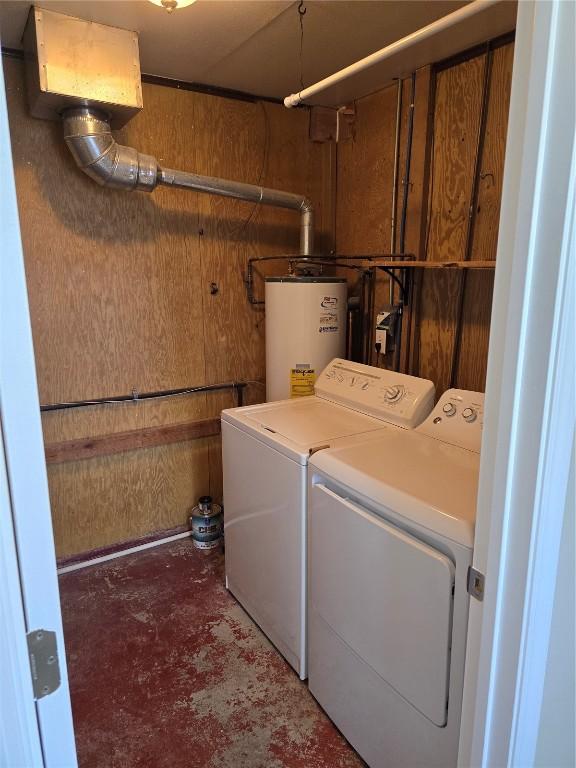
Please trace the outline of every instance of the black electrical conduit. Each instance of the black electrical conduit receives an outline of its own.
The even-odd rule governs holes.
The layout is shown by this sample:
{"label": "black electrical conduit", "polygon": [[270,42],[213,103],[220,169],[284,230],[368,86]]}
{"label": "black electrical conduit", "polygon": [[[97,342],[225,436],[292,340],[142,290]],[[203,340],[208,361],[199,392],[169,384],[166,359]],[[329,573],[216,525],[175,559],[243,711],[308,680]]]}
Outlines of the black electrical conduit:
{"label": "black electrical conduit", "polygon": [[362,303],[364,310],[364,331],[363,335],[364,341],[363,363],[370,365],[372,357],[373,321],[375,298],[375,288],[374,269],[369,269],[362,272],[363,286],[364,291]]}
{"label": "black electrical conduit", "polygon": [[144,393],[140,393],[135,390],[130,394],[103,398],[40,405],[40,412],[58,411],[85,407],[128,402],[138,403],[139,401],[181,396],[195,393],[231,389],[235,389],[237,400],[237,405],[242,407],[244,390],[249,383],[256,383],[261,384],[261,382],[233,382],[224,383],[157,391]]}
{"label": "black electrical conduit", "polygon": [[[342,263],[350,261],[370,261],[382,259],[387,259],[409,260],[415,258],[413,254],[391,253],[393,254],[345,256],[299,256],[294,254],[286,255],[253,257],[248,259],[246,276],[244,282],[246,287],[248,302],[253,305],[264,305],[264,300],[254,297],[254,263],[270,261],[288,261],[290,274],[295,264],[308,264],[312,266],[329,266],[361,270],[366,269],[365,266]],[[384,267],[378,267],[387,272],[388,268]]]}
{"label": "black electrical conduit", "polygon": [[[411,76],[411,87],[406,148],[406,154],[402,206],[399,233],[399,248],[400,252],[404,252],[409,188],[410,184],[411,157],[412,151],[416,80],[416,74],[414,71]],[[400,371],[400,354],[402,339],[402,325],[403,315],[401,314],[398,320],[396,329],[394,370]],[[402,277],[402,290],[400,298],[402,305],[406,306],[409,290],[409,285],[410,277],[405,268]]]}
{"label": "black electrical conduit", "polygon": [[399,251],[403,252],[405,245],[405,236],[409,187],[410,179],[411,159],[413,132],[415,100],[416,74],[414,71],[411,76],[411,89],[409,111],[405,168],[403,191],[402,212],[399,231]]}
{"label": "black electrical conduit", "polygon": [[405,287],[403,282],[394,272],[391,268],[383,267],[379,267],[377,268],[386,273],[391,279],[395,283],[398,285],[400,292],[400,302],[405,305]]}

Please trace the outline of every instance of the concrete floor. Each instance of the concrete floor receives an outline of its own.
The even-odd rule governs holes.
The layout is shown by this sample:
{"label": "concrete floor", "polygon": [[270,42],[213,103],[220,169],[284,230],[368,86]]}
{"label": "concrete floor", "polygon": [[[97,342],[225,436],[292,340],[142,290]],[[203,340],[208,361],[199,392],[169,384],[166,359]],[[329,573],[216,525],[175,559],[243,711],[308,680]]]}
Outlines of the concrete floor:
{"label": "concrete floor", "polygon": [[358,768],[364,765],[313,699],[302,682],[225,589],[223,559],[219,554],[206,559],[194,550],[189,539],[179,541],[60,576],[60,584],[70,682],[80,768],[132,768],[138,766],[168,768]]}

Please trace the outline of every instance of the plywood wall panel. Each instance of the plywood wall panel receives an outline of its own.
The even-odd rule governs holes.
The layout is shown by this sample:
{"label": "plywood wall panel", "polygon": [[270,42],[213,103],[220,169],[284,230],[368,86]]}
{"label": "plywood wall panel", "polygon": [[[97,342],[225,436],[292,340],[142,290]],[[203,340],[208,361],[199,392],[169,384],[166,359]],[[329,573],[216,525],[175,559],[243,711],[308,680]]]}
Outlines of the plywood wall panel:
{"label": "plywood wall panel", "polygon": [[[510,44],[494,50],[484,144],[481,160],[477,207],[471,256],[472,260],[494,260],[496,255],[505,153],[514,46]],[[466,277],[461,333],[461,347],[457,365],[456,380],[461,388],[484,391],[485,384],[494,278],[494,273],[469,272]]]}
{"label": "plywood wall panel", "polygon": [[[187,511],[200,495],[208,492],[210,438],[128,453],[51,466],[49,475],[53,525],[58,555],[62,557],[127,540],[131,540],[155,531],[168,529],[187,523]],[[111,519],[113,513],[114,527]]]}
{"label": "plywood wall panel", "polygon": [[[430,65],[416,71],[413,126],[405,242],[405,251],[415,255],[417,259],[426,259],[426,240],[430,161],[432,147],[434,108],[434,76]],[[408,108],[410,104],[411,92],[410,78],[404,80],[404,110],[401,150],[402,170],[405,166],[406,136],[408,128]],[[401,196],[399,192],[399,202],[398,217],[401,211]]]}
{"label": "plywood wall panel", "polygon": [[[485,56],[480,56],[439,72],[436,77],[432,154],[430,174],[430,204],[427,239],[427,259],[436,261],[464,259],[473,183],[475,155],[479,132],[482,97],[482,82]],[[439,394],[450,386],[453,350],[456,337],[459,307],[459,294],[464,278],[459,274],[439,274],[435,273],[423,273],[420,304],[419,359],[419,375],[434,380]]]}
{"label": "plywood wall panel", "polygon": [[[208,319],[205,336],[207,380],[220,381],[236,377],[240,368],[248,379],[264,379],[264,316],[262,308],[247,303],[244,281],[249,258],[283,254],[299,254],[300,216],[298,212],[208,196],[202,200],[201,226],[204,233],[201,244],[203,284],[215,283],[219,291],[204,299],[204,311]],[[316,239],[319,250],[326,240],[329,212],[325,212],[324,186],[330,183],[326,176],[326,158],[330,156],[331,145],[316,144],[307,140],[309,114],[301,109],[293,115],[281,106],[269,104],[241,104],[241,111],[234,102],[204,98],[199,101],[199,110],[204,109],[211,119],[228,126],[229,152],[220,152],[217,135],[205,133],[201,147],[203,173],[236,179],[239,167],[243,169],[241,178],[252,183],[311,196],[315,211]],[[259,266],[259,275],[286,273],[286,262],[268,262]],[[258,296],[263,296],[263,282],[257,279],[256,289]]]}
{"label": "plywood wall panel", "polygon": [[[207,291],[203,297],[203,311],[205,315],[205,330],[203,341],[205,348],[207,381],[223,381],[235,378],[239,369],[249,372],[250,378],[262,378],[264,374],[263,359],[263,324],[260,315],[247,303],[243,281],[247,258],[258,255],[257,228],[253,220],[258,214],[258,206],[234,200],[207,196],[201,200],[202,255],[201,270],[203,284],[207,287],[214,282],[218,292],[213,294]],[[198,163],[202,173],[240,180],[237,174],[241,173],[247,182],[256,183],[263,177],[268,159],[268,149],[266,145],[266,112],[260,105],[219,100],[215,105],[210,97],[201,97],[198,102],[199,118],[203,122],[211,120],[226,127],[226,134],[203,132],[198,143]],[[223,139],[230,147],[223,153],[219,145]]]}
{"label": "plywood wall panel", "polygon": [[[30,119],[24,98],[23,62],[4,58],[11,130],[40,395],[44,403],[149,391],[264,377],[263,313],[247,304],[243,279],[248,256],[298,250],[298,214],[276,209],[255,209],[249,204],[215,198],[192,192],[160,188],[152,194],[103,190],[79,171],[64,144],[59,123]],[[154,155],[165,166],[257,183],[262,176],[264,183],[309,195],[319,203],[320,228],[330,227],[326,187],[333,148],[308,141],[308,111],[225,99],[148,84],[143,85],[145,109],[117,134],[117,140]],[[208,439],[49,467],[49,480],[58,555],[69,555],[184,523],[187,509],[201,492],[221,496],[220,438]],[[211,417],[236,402],[231,391],[211,394],[43,414],[45,440],[55,442]],[[247,402],[261,398],[262,388],[253,384],[246,393]],[[216,283],[219,291],[212,295],[210,283]]]}
{"label": "plywood wall panel", "polygon": [[[337,226],[337,253],[350,255],[389,252],[391,248],[392,204],[397,98],[397,85],[393,85],[355,103],[356,115],[353,138],[338,144]],[[411,78],[405,78],[402,83],[402,95],[396,221],[396,250],[400,245],[400,223],[404,185],[408,182],[408,198],[405,241],[405,250],[424,259],[424,228],[422,224],[422,207],[426,208],[428,155],[427,140],[429,131],[430,67],[417,71],[410,178],[406,180],[406,157],[411,96]],[[377,314],[389,301],[389,278],[379,270],[376,274],[375,299],[373,325]],[[405,314],[403,353],[408,349],[408,343],[418,326],[410,321],[411,306]],[[372,363],[390,367],[393,363],[393,354],[377,358],[372,349]],[[404,353],[401,364],[404,370],[409,366],[408,357]],[[355,281],[347,271],[342,273],[352,285]],[[397,288],[394,293],[394,302],[400,300]]]}
{"label": "plywood wall panel", "polygon": [[[426,228],[428,204],[430,160],[433,130],[434,92],[434,77],[431,66],[420,68],[416,73],[415,82],[413,129],[411,152],[410,175],[408,190],[405,237],[404,251],[413,254],[420,260],[426,260]],[[412,271],[406,276],[410,283],[410,298],[408,306],[404,309],[400,362],[400,369],[404,372],[411,374],[418,371],[419,325],[417,311],[420,302],[422,275],[420,271]],[[408,111],[404,111],[403,120],[403,135],[401,157],[404,169],[407,146],[406,136],[408,129]],[[405,79],[404,98],[409,108],[411,96],[411,80]],[[398,236],[398,249],[400,249],[400,240]],[[402,208],[400,203],[398,217]]]}
{"label": "plywood wall panel", "polygon": [[464,304],[461,331],[461,348],[457,366],[456,383],[460,388],[483,392],[485,388],[490,328],[490,322],[494,281],[494,272],[486,270],[470,271],[466,276]]}
{"label": "plywood wall panel", "polygon": [[[195,329],[201,322],[201,313],[193,298],[199,291],[199,257],[196,227],[191,228],[191,196],[160,191],[152,196],[101,189],[77,169],[63,144],[58,124],[28,118],[23,96],[22,63],[8,60],[8,93],[16,177],[22,201],[20,211],[41,401],[48,402],[97,397],[138,389],[142,391],[203,382],[203,349],[193,342]],[[165,124],[143,111],[124,132],[126,141],[138,140],[140,129],[151,145],[155,141],[160,149],[169,143]],[[169,111],[177,91],[155,88],[161,93],[155,108]],[[182,163],[188,153],[181,144]],[[144,99],[154,87],[146,86]]]}
{"label": "plywood wall panel", "polygon": [[[336,243],[338,255],[348,255],[389,253],[391,232],[397,90],[397,85],[393,85],[355,102],[355,117],[352,137],[339,143],[337,149],[338,177],[337,192]],[[389,278],[379,270],[375,276],[374,324],[376,314],[381,307],[389,303]],[[352,284],[356,281],[350,270],[340,273]],[[372,362],[376,363],[375,351],[371,348]]]}
{"label": "plywood wall panel", "polygon": [[394,135],[397,91],[395,86],[391,86],[355,102],[356,113],[352,138],[338,144],[338,162],[337,223],[336,234],[338,254],[358,255],[360,247],[363,254],[389,252],[394,148]]}
{"label": "plywood wall panel", "polygon": [[436,84],[431,177],[431,202],[428,226],[428,259],[437,261],[462,259],[464,255],[472,189],[472,181],[481,110],[483,69],[485,57],[479,56],[439,72],[436,77]]}
{"label": "plywood wall panel", "polygon": [[448,388],[450,379],[453,347],[456,336],[456,324],[458,300],[462,277],[456,271],[447,271],[435,270],[432,275],[425,271],[422,277],[421,300],[418,316],[419,328],[419,357],[418,376],[432,380],[435,384],[438,397]]}
{"label": "plywood wall panel", "polygon": [[[417,74],[411,175],[408,202],[406,251],[436,261],[464,259],[473,183],[474,161],[480,123],[485,54],[437,71],[422,69]],[[411,320],[404,325],[402,368],[408,372],[433,379],[439,394],[449,386],[455,345],[460,332],[461,344],[455,385],[473,389],[484,389],[493,279],[487,272],[462,274],[438,270],[422,270],[413,277],[416,285],[410,310]],[[355,140],[338,146],[338,204],[337,251],[355,254],[373,252],[389,241],[389,202],[392,192],[392,171],[395,93],[393,86],[356,103]],[[513,52],[512,43],[495,49],[476,218],[471,259],[495,260]],[[404,167],[407,80],[404,84],[401,153],[401,177]],[[357,215],[351,224],[344,214],[348,203]],[[460,294],[464,290],[462,319],[459,324]],[[381,289],[376,302],[384,298]],[[382,120],[385,104],[387,119]]]}
{"label": "plywood wall panel", "polygon": [[491,260],[496,258],[496,251],[498,234],[508,119],[514,48],[512,43],[494,50],[493,56],[489,98],[484,142],[480,168],[480,173],[473,242],[471,258],[477,260]]}

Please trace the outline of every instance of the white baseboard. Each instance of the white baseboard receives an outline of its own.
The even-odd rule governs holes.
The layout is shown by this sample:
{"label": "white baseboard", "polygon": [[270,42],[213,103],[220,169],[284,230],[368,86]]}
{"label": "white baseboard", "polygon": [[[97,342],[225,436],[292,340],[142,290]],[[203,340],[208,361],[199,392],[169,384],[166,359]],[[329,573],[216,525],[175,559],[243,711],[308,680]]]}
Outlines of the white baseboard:
{"label": "white baseboard", "polygon": [[177,534],[138,545],[105,555],[99,556],[66,566],[57,569],[57,574],[60,575],[102,563],[111,560],[141,551],[172,542],[181,539],[191,537],[191,531],[185,531]]}

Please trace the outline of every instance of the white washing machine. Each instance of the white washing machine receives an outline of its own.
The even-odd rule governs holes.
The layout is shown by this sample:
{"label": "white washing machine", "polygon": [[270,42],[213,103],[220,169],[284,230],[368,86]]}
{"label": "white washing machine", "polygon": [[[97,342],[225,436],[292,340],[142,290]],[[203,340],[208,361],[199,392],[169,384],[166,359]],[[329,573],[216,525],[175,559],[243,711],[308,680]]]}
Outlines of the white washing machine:
{"label": "white washing machine", "polygon": [[377,431],[404,431],[422,422],[433,406],[434,385],[429,381],[335,358],[315,381],[315,395],[222,411],[226,583],[228,588],[302,678],[306,678],[306,534],[307,466],[310,455],[329,447],[353,443]]}
{"label": "white washing machine", "polygon": [[372,768],[448,768],[456,766],[462,698],[468,612],[467,573],[472,559],[483,410],[483,394],[452,389],[446,392],[424,424],[412,431],[390,430],[358,444],[316,453],[310,460],[309,523],[308,668],[310,690],[347,739]]}

